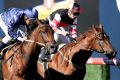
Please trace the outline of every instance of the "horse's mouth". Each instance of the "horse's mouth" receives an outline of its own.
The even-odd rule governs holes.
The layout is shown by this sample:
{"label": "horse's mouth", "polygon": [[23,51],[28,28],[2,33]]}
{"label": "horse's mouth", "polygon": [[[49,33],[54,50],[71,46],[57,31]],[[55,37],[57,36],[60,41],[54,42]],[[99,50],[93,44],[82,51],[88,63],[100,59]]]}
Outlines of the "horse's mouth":
{"label": "horse's mouth", "polygon": [[107,52],[107,54],[104,54],[109,58],[107,59],[112,59],[116,57],[117,52],[115,51],[111,51],[113,52]]}

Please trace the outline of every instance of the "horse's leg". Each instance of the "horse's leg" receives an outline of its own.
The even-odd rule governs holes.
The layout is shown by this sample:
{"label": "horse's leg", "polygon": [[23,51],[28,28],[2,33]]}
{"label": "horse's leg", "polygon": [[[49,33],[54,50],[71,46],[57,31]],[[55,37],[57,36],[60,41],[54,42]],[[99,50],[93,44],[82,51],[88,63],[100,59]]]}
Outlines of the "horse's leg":
{"label": "horse's leg", "polygon": [[12,76],[12,78],[5,78],[2,80],[24,80],[26,79],[16,76]]}
{"label": "horse's leg", "polygon": [[86,72],[86,67],[84,65],[83,67],[75,72],[73,76],[69,77],[70,78],[66,80],[84,80],[84,79]]}
{"label": "horse's leg", "polygon": [[12,72],[6,71],[9,73],[7,74],[3,74],[3,80],[26,80],[24,78]]}
{"label": "horse's leg", "polygon": [[3,80],[25,80],[21,75],[20,77],[19,72],[22,70],[24,69],[20,66],[18,67],[19,66],[15,63],[13,61],[11,65],[11,61],[10,63],[11,60],[11,59],[5,63],[2,63],[2,68]]}
{"label": "horse's leg", "polygon": [[18,75],[13,75],[11,80],[26,80],[24,78]]}
{"label": "horse's leg", "polygon": [[37,71],[40,76],[42,79],[40,80],[45,80],[45,78],[43,66],[39,63],[37,63]]}
{"label": "horse's leg", "polygon": [[80,68],[80,73],[79,80],[84,80],[84,78],[86,74],[86,66],[84,66],[81,70]]}
{"label": "horse's leg", "polygon": [[6,77],[7,76],[3,76],[3,80],[26,80],[24,78],[18,75],[10,74],[10,75]]}

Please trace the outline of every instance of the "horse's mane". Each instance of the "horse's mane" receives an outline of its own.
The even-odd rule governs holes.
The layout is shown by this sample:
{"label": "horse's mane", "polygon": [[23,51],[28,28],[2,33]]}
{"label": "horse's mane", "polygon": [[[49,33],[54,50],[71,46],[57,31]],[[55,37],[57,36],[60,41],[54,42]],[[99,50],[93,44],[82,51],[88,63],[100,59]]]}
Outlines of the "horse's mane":
{"label": "horse's mane", "polygon": [[[80,35],[75,39],[77,41],[73,41],[69,43],[62,47],[64,48],[68,48],[70,46],[75,46],[77,43],[86,38],[86,37],[91,35],[92,32],[93,34],[93,29],[96,28],[98,28],[93,25],[91,25],[88,30],[84,32],[84,33]],[[62,49],[62,48],[61,47],[61,49]]]}
{"label": "horse's mane", "polygon": [[[81,41],[83,39],[90,35],[91,35],[91,34],[93,30],[93,26],[95,25],[93,25],[89,27],[89,29],[82,34],[79,35],[76,39],[76,41]],[[76,43],[77,43],[78,42],[76,42]]]}

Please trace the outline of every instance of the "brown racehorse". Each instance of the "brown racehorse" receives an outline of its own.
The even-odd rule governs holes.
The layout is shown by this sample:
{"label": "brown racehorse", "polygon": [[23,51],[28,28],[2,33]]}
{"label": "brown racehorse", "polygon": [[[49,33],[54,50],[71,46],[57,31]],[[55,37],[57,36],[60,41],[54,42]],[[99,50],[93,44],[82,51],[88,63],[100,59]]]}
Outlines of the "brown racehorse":
{"label": "brown racehorse", "polygon": [[109,59],[113,59],[115,57],[116,53],[114,49],[113,49],[108,37],[104,31],[102,25],[97,26],[99,25],[94,26],[94,24],[91,28],[79,37],[75,40],[77,41],[72,41],[72,42],[67,44],[61,48],[58,52],[53,55],[52,60],[52,61],[48,63],[48,65],[45,70],[42,64],[43,63],[37,63],[38,72],[42,78],[40,79],[43,80],[74,80],[83,80],[86,73],[86,67],[85,65],[87,61],[91,55],[93,51],[97,51],[97,52],[105,54]]}
{"label": "brown racehorse", "polygon": [[21,42],[17,44],[13,47],[11,48],[13,49],[7,50],[7,51],[4,56],[4,59],[2,63],[2,67],[3,79],[6,80],[26,80],[25,77],[25,72],[30,60],[31,60],[32,56],[34,56],[34,53],[35,55],[37,51],[37,54],[39,50],[40,52],[41,47],[44,46],[52,46],[54,43],[54,38],[53,33],[54,33],[50,26],[42,24],[39,23],[39,24],[28,37],[28,39],[26,41],[22,42]]}

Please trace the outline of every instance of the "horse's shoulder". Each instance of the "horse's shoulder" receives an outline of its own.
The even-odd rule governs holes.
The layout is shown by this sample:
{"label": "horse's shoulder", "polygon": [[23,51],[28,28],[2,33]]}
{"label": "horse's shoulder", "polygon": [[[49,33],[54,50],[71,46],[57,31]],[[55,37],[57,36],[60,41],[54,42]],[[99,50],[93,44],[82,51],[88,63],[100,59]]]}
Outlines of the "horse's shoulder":
{"label": "horse's shoulder", "polygon": [[67,44],[63,43],[58,45],[58,50],[62,48],[62,47],[66,45]]}

